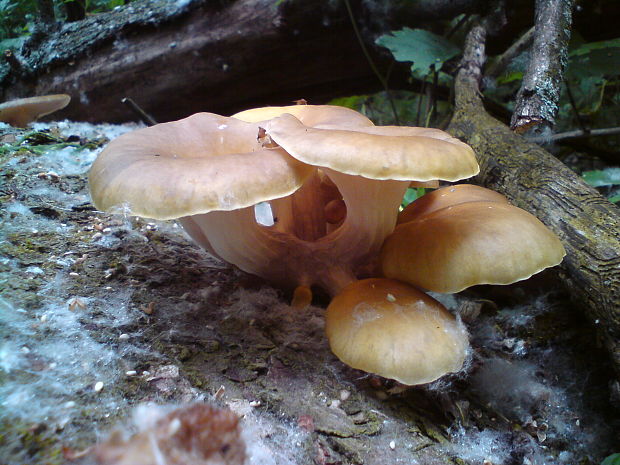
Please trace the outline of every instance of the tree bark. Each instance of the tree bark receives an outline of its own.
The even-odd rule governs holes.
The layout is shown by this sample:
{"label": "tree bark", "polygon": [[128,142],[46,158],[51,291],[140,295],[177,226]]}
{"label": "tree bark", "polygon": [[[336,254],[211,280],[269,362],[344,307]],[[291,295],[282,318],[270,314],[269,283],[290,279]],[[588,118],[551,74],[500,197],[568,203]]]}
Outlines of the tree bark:
{"label": "tree bark", "polygon": [[[313,103],[322,103],[336,96],[380,90],[380,82],[373,73],[355,35],[343,2],[311,1],[238,0],[229,2],[144,0],[131,3],[109,12],[89,17],[82,21],[64,24],[61,30],[31,41],[19,52],[14,53],[19,66],[0,63],[0,86],[4,99],[55,93],[69,93],[73,98],[71,105],[53,117],[78,120],[118,122],[129,120],[134,116],[119,101],[128,96],[158,121],[177,119],[201,111],[229,114],[252,106],[284,104],[303,97]],[[360,22],[366,39],[372,40],[371,25],[388,24],[386,19],[414,13],[430,14],[433,6],[428,2],[408,6],[395,1],[386,3],[377,11],[360,4],[353,4],[353,16]],[[477,0],[461,0],[457,6],[462,9],[470,9],[481,3]],[[460,10],[440,8],[436,14],[451,15]],[[392,74],[391,85],[400,78],[397,71]],[[403,67],[402,82],[406,84],[407,70]],[[377,55],[372,58],[381,65],[381,57]]]}
{"label": "tree bark", "polygon": [[467,43],[462,67],[458,74],[455,86],[456,110],[449,128],[450,132],[470,144],[476,151],[481,168],[477,182],[505,194],[516,205],[534,214],[560,237],[568,253],[561,265],[562,276],[570,293],[582,306],[590,321],[598,328],[617,370],[620,375],[620,210],[600,195],[571,170],[542,148],[516,134],[485,111],[479,95],[478,84],[484,59],[484,29],[478,26],[471,31]]}
{"label": "tree bark", "polygon": [[535,127],[538,133],[553,127],[557,113],[563,79],[563,73],[568,60],[568,44],[571,32],[573,0],[537,0],[534,37],[528,68],[524,75],[522,84],[517,97],[516,107],[511,122],[511,128],[520,133],[524,133]]}

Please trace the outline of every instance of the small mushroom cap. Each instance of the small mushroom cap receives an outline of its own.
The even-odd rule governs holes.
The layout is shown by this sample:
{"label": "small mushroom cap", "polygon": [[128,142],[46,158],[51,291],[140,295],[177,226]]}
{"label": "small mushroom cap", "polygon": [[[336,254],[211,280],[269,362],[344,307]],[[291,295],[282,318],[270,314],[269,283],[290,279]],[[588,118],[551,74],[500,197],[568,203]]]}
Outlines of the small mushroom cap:
{"label": "small mushroom cap", "polygon": [[424,181],[441,180],[455,181],[472,176],[480,172],[472,148],[442,131],[424,128],[379,126],[363,126],[343,129],[335,125],[322,124],[320,128],[307,126],[291,114],[284,114],[265,123],[265,129],[271,138],[295,158],[308,164],[329,168],[342,173],[380,180]]}
{"label": "small mushroom cap", "polygon": [[460,370],[466,357],[468,342],[467,332],[461,324],[436,300],[407,284],[387,279],[367,279],[351,283],[331,301],[326,313],[326,330],[331,349],[338,358],[352,367],[393,379],[408,385],[421,384],[431,382],[448,373]]}
{"label": "small mushroom cap", "polygon": [[374,126],[371,120],[360,113],[345,107],[330,105],[294,105],[290,106],[281,106],[265,107],[246,110],[235,114],[231,117],[248,122],[263,122],[285,114],[291,114],[301,121],[304,125],[313,127],[326,125],[330,126],[333,125],[342,127],[355,126]]}
{"label": "small mushroom cap", "polygon": [[54,95],[40,96],[13,100],[0,104],[0,121],[18,127],[24,127],[38,118],[54,112],[67,106],[71,99],[70,95],[62,94],[56,94]]}
{"label": "small mushroom cap", "polygon": [[447,186],[424,195],[407,206],[398,216],[397,224],[404,223],[441,209],[451,206],[467,202],[476,201],[484,201],[508,203],[508,200],[501,194],[489,189],[470,184],[458,184],[460,185]]}
{"label": "small mushroom cap", "polygon": [[398,279],[431,291],[453,293],[478,284],[507,284],[526,279],[544,269],[559,264],[566,253],[558,237],[534,216],[521,209],[506,203],[498,202],[478,201],[458,204],[438,210],[397,226],[393,233],[385,240],[381,254],[381,262],[384,275],[389,278]]}
{"label": "small mushroom cap", "polygon": [[132,214],[157,219],[171,219],[218,210],[230,211],[288,195],[298,189],[314,169],[297,161],[281,149],[264,149],[257,140],[258,125],[209,113],[199,113],[179,121],[164,123],[127,133],[112,141],[95,161],[89,174],[91,197],[99,209],[128,208]]}

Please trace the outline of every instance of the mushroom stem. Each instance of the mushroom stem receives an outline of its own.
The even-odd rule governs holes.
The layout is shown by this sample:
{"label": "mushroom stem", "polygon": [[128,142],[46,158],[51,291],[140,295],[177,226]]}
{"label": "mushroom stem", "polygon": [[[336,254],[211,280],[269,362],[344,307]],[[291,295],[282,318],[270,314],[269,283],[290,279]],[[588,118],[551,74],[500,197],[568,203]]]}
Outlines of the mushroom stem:
{"label": "mushroom stem", "polygon": [[320,190],[321,180],[316,169],[314,174],[307,179],[300,189],[299,189],[291,195],[293,223],[294,228],[291,232],[300,239],[307,241],[315,241],[326,234],[326,222],[324,212],[324,207]]}
{"label": "mushroom stem", "polygon": [[327,272],[322,281],[322,285],[332,298],[337,295],[348,285],[357,280],[357,279],[353,272],[340,267],[332,267]]}
{"label": "mushroom stem", "polygon": [[367,265],[378,253],[384,240],[394,229],[398,213],[398,208],[409,184],[409,181],[383,180],[374,180],[359,176],[349,175],[325,168],[325,172],[339,188],[346,206],[346,216],[341,227],[326,237],[334,237],[335,249],[334,253],[340,257],[341,263],[347,263],[355,270],[361,266]]}

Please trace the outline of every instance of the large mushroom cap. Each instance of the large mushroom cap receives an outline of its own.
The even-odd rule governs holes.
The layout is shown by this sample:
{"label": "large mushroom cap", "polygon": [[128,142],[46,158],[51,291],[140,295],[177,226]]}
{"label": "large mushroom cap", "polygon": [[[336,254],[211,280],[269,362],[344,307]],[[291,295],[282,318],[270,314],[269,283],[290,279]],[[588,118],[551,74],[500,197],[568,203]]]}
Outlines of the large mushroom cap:
{"label": "large mushroom cap", "polygon": [[265,129],[271,138],[295,158],[309,164],[332,169],[339,172],[379,180],[423,181],[440,180],[455,181],[478,174],[479,170],[473,151],[469,146],[441,131],[427,128],[362,126],[351,128],[340,128],[336,125],[324,124],[319,127],[309,127],[291,114],[284,114],[265,123]]}
{"label": "large mushroom cap", "polygon": [[438,292],[453,293],[478,284],[508,284],[525,279],[542,270],[560,263],[565,254],[562,244],[556,235],[531,214],[507,203],[483,201],[473,201],[446,207],[399,225],[385,241],[381,254],[382,269],[386,277],[402,280],[422,288]]}
{"label": "large mushroom cap", "polygon": [[160,124],[128,133],[112,141],[95,161],[89,175],[91,195],[97,208],[107,210],[117,207],[126,207],[133,214],[156,219],[170,219],[217,210],[234,210],[288,195],[298,189],[312,172],[312,168],[292,158],[281,149],[264,149],[257,140],[258,125],[209,113],[199,113],[182,120]]}
{"label": "large mushroom cap", "polygon": [[71,99],[69,95],[63,94],[56,94],[54,95],[40,96],[13,100],[0,104],[0,121],[5,122],[13,126],[20,127],[24,127],[38,118],[54,112],[67,106]]}
{"label": "large mushroom cap", "polygon": [[421,384],[431,382],[448,373],[460,370],[466,356],[468,341],[466,330],[440,303],[409,285],[389,279],[365,279],[351,284],[332,300],[326,313],[326,330],[331,349],[338,358],[352,367],[393,379],[408,385]]}

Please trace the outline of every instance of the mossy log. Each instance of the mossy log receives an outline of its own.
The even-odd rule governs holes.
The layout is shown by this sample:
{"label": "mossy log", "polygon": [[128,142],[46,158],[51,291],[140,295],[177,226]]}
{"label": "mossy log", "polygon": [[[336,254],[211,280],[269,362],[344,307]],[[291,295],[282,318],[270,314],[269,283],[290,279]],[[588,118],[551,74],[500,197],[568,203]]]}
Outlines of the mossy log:
{"label": "mossy log", "polygon": [[476,182],[505,194],[516,205],[534,214],[560,237],[568,253],[561,265],[562,277],[574,299],[580,303],[591,322],[599,328],[602,339],[610,353],[618,373],[620,374],[620,209],[608,201],[566,166],[544,149],[510,130],[506,125],[489,115],[485,110],[479,94],[478,83],[484,50],[484,30],[478,26],[469,35],[464,63],[455,82],[456,110],[448,131],[470,144],[476,151],[481,169]]}

